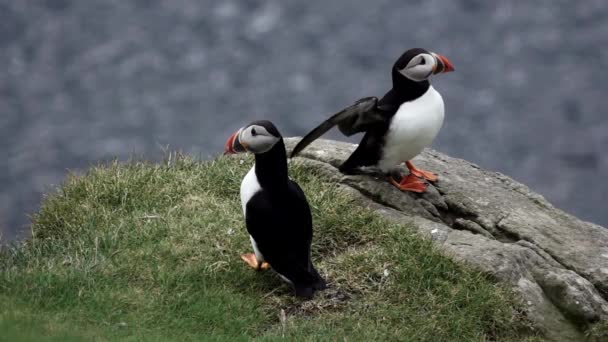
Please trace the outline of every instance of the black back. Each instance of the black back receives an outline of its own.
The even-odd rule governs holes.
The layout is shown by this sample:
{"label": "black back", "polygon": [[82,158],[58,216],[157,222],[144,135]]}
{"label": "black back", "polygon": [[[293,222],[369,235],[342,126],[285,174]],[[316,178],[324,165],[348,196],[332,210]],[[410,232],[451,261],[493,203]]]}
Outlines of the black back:
{"label": "black back", "polygon": [[312,218],[309,206],[304,193],[298,184],[288,178],[287,165],[287,158],[282,137],[269,152],[256,155],[255,173],[262,189],[253,196],[246,205],[246,224],[248,232],[252,236],[265,259],[275,271],[291,281],[295,287],[296,295],[311,298],[315,291],[325,287],[325,283],[313,266],[310,257],[310,247],[312,239]]}

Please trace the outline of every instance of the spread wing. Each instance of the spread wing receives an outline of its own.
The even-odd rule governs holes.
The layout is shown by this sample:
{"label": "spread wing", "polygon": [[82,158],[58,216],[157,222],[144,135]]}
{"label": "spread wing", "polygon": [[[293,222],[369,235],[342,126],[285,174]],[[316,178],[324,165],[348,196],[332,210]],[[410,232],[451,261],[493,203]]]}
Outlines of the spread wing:
{"label": "spread wing", "polygon": [[312,142],[317,139],[337,124],[339,129],[344,135],[349,136],[357,133],[366,131],[370,127],[385,120],[387,116],[387,110],[378,105],[378,98],[374,97],[367,97],[359,100],[354,104],[333,115],[310,132],[298,143],[291,153],[290,157],[294,157]]}

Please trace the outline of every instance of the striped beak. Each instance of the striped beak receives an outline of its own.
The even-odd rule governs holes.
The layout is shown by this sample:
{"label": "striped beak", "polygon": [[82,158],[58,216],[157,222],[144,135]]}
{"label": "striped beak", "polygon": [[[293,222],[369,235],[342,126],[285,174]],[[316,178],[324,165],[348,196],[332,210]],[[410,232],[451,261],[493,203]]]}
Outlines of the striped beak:
{"label": "striped beak", "polygon": [[454,68],[451,62],[444,56],[434,53],[432,53],[436,60],[436,65],[433,71],[433,74],[436,74],[449,72],[454,71]]}
{"label": "striped beak", "polygon": [[242,130],[242,128],[241,128],[230,136],[226,142],[224,148],[224,154],[233,154],[242,152],[246,152],[247,150],[240,142],[239,137]]}

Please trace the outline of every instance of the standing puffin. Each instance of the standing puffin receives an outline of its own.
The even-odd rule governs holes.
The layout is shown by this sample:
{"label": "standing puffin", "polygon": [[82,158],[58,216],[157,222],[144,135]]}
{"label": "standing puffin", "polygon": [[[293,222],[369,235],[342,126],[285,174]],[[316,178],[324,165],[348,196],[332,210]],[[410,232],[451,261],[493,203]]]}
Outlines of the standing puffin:
{"label": "standing puffin", "polygon": [[431,75],[453,71],[454,69],[450,61],[445,57],[420,48],[415,48],[407,51],[396,61],[392,69],[392,77],[393,87],[380,100],[376,97],[369,97],[361,99],[331,117],[305,136],[296,146],[290,156],[295,156],[307,146],[337,124],[342,133],[348,136],[361,132],[366,132],[357,148],[339,168],[344,174],[353,174],[361,167],[376,167],[386,174],[404,161],[411,174],[403,178],[398,182],[389,175],[389,182],[403,191],[425,192],[427,186],[422,179],[434,182],[439,178],[433,173],[418,169],[409,161],[430,145],[442,126],[444,115],[444,104],[441,96],[430,84],[428,79]]}
{"label": "standing puffin", "polygon": [[287,158],[283,139],[276,127],[270,121],[254,121],[231,135],[225,145],[225,154],[250,151],[255,154],[255,164],[243,179],[240,192],[242,208],[254,253],[243,254],[241,257],[245,262],[256,270],[265,269],[271,266],[284,280],[293,285],[297,297],[312,298],[315,291],[324,289],[326,284],[313,265],[311,260],[312,218],[310,208],[304,193],[297,183],[288,178]]}

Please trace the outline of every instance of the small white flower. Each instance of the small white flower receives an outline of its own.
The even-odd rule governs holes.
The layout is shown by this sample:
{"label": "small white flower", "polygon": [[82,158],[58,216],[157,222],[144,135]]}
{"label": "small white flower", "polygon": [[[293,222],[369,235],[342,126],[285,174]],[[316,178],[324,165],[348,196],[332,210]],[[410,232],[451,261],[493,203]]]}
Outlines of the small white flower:
{"label": "small white flower", "polygon": [[383,273],[384,277],[388,277],[390,273],[388,269],[384,269]]}
{"label": "small white flower", "polygon": [[438,231],[438,229],[436,228],[432,230],[431,233],[432,234],[436,234]]}
{"label": "small white flower", "polygon": [[234,230],[233,228],[229,228],[227,232],[228,235],[230,235],[234,234]]}

